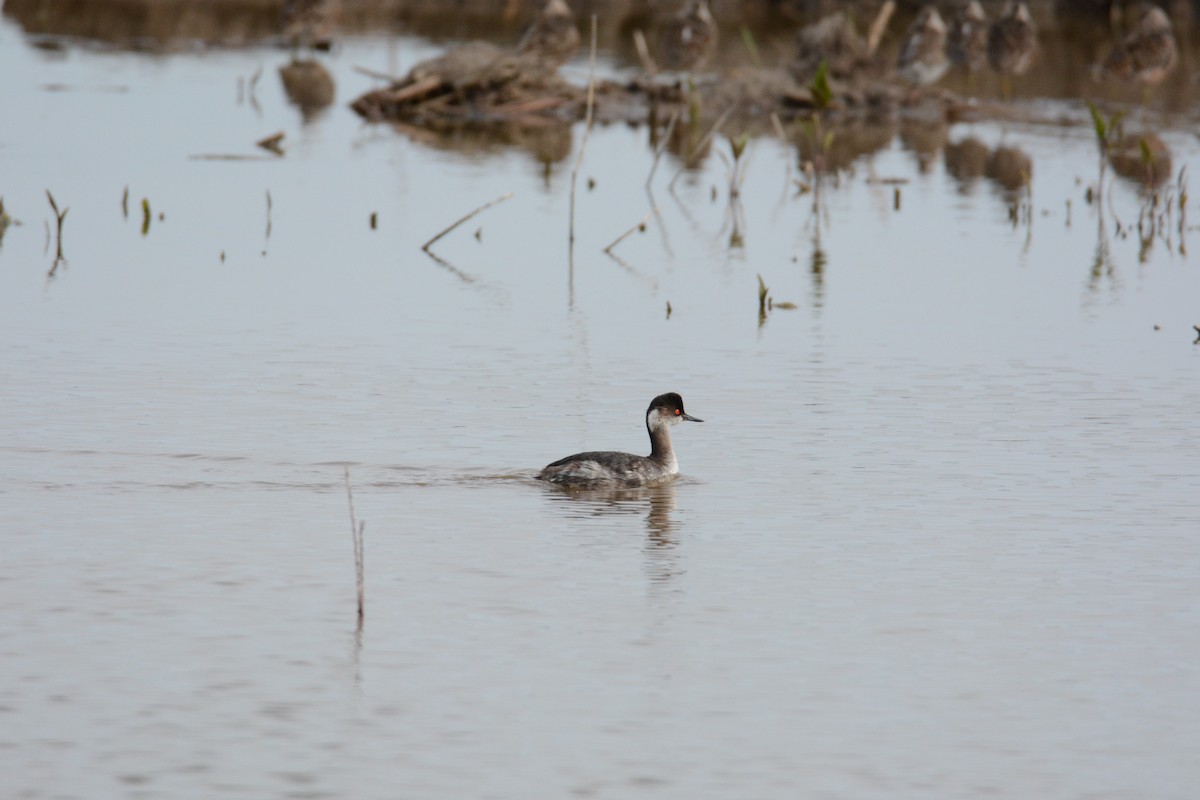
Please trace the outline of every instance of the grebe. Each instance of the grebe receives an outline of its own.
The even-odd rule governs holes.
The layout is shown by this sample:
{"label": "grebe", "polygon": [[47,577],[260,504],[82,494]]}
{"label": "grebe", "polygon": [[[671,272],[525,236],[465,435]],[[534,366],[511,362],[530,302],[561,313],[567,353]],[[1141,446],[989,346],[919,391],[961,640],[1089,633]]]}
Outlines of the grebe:
{"label": "grebe", "polygon": [[646,412],[646,424],[652,447],[650,456],[641,456],[628,453],[611,451],[595,451],[575,454],[549,464],[539,473],[538,478],[564,487],[593,488],[608,486],[646,486],[665,482],[674,478],[679,472],[678,463],[670,439],[669,428],[683,421],[703,422],[685,412],[681,395],[668,392],[653,399]]}

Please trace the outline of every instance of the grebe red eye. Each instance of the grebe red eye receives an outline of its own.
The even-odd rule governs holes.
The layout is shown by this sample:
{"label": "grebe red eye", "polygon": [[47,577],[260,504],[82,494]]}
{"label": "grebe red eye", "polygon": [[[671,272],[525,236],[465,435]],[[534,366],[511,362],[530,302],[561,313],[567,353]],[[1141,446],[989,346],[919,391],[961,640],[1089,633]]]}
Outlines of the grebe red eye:
{"label": "grebe red eye", "polygon": [[674,415],[679,415],[682,413],[680,409],[676,408],[674,413],[676,414]]}

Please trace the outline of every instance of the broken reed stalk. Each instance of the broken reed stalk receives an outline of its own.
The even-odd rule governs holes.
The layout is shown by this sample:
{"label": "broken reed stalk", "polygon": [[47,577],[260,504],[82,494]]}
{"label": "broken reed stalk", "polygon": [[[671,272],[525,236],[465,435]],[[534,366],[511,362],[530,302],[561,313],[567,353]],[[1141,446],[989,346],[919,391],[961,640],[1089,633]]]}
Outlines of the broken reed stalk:
{"label": "broken reed stalk", "polygon": [[636,52],[642,64],[643,70],[651,77],[657,75],[658,69],[657,65],[650,53],[645,36],[641,29],[635,29],[632,35]]}
{"label": "broken reed stalk", "polygon": [[363,534],[365,527],[365,521],[359,523],[356,519],[353,497],[350,483],[348,467],[344,467],[344,478],[348,498],[356,573],[357,601],[357,614],[358,624],[361,629],[364,618],[364,570],[363,547]]}
{"label": "broken reed stalk", "polygon": [[612,254],[611,252],[618,244],[638,230],[644,230],[646,224],[652,216],[658,212],[658,207],[654,206],[638,223],[623,233],[602,250],[607,254]]}
{"label": "broken reed stalk", "polygon": [[586,105],[585,128],[574,167],[571,174],[570,208],[569,215],[569,245],[573,245],[575,238],[574,230],[576,186],[578,174],[583,158],[593,121],[595,86],[595,70],[597,43],[597,18],[594,13],[591,18],[591,32],[588,91]]}
{"label": "broken reed stalk", "polygon": [[422,250],[429,252],[430,247],[439,240],[461,225],[475,216],[489,208],[507,200],[514,196],[514,192],[509,192],[479,207],[460,218],[444,229],[422,245]]}
{"label": "broken reed stalk", "polygon": [[868,58],[873,56],[880,42],[896,6],[895,0],[886,0],[880,8],[869,29],[867,44],[867,54]]}
{"label": "broken reed stalk", "polygon": [[70,208],[65,208],[60,212],[53,196],[49,190],[46,190],[47,197],[50,205],[56,217],[56,259],[63,259],[62,246],[62,230],[65,217]]}
{"label": "broken reed stalk", "polygon": [[680,115],[680,111],[676,110],[672,115],[668,123],[666,131],[656,148],[651,168],[646,181],[646,188],[649,189],[655,173],[663,152],[670,140]]}
{"label": "broken reed stalk", "polygon": [[774,110],[770,114],[770,120],[776,134],[783,143],[787,144],[788,140],[787,136],[779,116]]}

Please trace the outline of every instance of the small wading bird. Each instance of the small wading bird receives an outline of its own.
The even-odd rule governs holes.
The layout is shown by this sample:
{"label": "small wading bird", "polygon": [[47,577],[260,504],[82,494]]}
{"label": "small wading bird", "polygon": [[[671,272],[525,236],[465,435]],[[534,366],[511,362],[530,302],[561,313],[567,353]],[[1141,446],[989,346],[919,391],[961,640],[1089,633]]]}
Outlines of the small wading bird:
{"label": "small wading bird", "polygon": [[548,464],[538,475],[538,479],[569,488],[583,489],[609,487],[628,487],[657,485],[671,480],[679,474],[678,462],[672,447],[669,428],[683,421],[703,422],[685,413],[681,395],[668,392],[653,399],[646,412],[646,427],[650,438],[652,449],[649,457],[614,451],[596,451],[579,453]]}
{"label": "small wading bird", "polygon": [[898,73],[904,80],[916,87],[931,85],[939,80],[945,73],[949,66],[945,47],[946,25],[934,6],[926,5],[921,10],[906,34],[897,63]]}
{"label": "small wading bird", "polygon": [[284,0],[279,19],[279,30],[282,37],[294,51],[306,48],[321,50],[329,50],[332,44],[332,35],[340,10],[338,0]]}
{"label": "small wading bird", "polygon": [[959,8],[948,25],[946,44],[947,55],[952,64],[964,68],[970,75],[984,67],[987,57],[988,23],[986,15],[978,0],[972,0]]}
{"label": "small wading bird", "polygon": [[988,61],[993,70],[1001,75],[1003,96],[1008,100],[1011,95],[1011,78],[1021,76],[1031,68],[1039,53],[1036,27],[1025,3],[1009,0],[1002,16],[992,23],[988,30],[987,47]]}
{"label": "small wading bird", "polygon": [[717,27],[705,0],[688,0],[687,5],[666,23],[660,37],[661,65],[666,70],[688,72],[702,68],[711,58],[715,51],[718,40]]}
{"label": "small wading bird", "polygon": [[1148,98],[1149,89],[1162,81],[1175,66],[1177,59],[1177,47],[1170,20],[1162,9],[1152,4],[1144,4],[1140,7],[1138,23],[1112,50],[1103,64],[1103,71],[1120,79],[1141,84],[1143,88],[1143,105]]}
{"label": "small wading bird", "polygon": [[581,41],[574,15],[565,0],[549,0],[535,18],[518,43],[518,52],[536,57],[540,63],[549,68],[556,68],[571,58],[578,48]]}

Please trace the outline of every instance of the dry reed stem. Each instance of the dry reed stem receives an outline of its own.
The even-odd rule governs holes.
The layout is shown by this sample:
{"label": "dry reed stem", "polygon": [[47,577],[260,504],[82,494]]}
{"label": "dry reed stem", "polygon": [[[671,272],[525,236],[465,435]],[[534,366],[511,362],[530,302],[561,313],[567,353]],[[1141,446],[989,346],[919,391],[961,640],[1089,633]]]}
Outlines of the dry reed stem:
{"label": "dry reed stem", "polygon": [[425,97],[442,88],[447,84],[441,77],[432,76],[404,87],[393,90],[387,95],[387,102],[394,104],[398,104]]}
{"label": "dry reed stem", "polygon": [[662,154],[668,144],[678,120],[680,116],[680,111],[676,110],[672,115],[670,119],[666,130],[655,151],[653,162],[645,184],[647,190],[650,187]]}
{"label": "dry reed stem", "polygon": [[880,42],[896,6],[895,0],[886,0],[880,8],[869,29],[867,45],[867,53],[868,59],[873,56]]}
{"label": "dry reed stem", "polygon": [[651,55],[644,34],[641,29],[635,29],[632,36],[637,54],[645,72],[652,77],[658,74],[658,67]]}
{"label": "dry reed stem", "polygon": [[637,223],[618,237],[602,251],[610,255],[613,248],[636,231],[643,229],[646,224],[652,216],[656,215],[659,207],[655,206]]}
{"label": "dry reed stem", "polygon": [[770,114],[770,120],[775,131],[781,141],[786,144],[789,142],[784,128],[778,115],[774,110]]}
{"label": "dry reed stem", "polygon": [[576,189],[577,179],[593,122],[595,83],[595,69],[597,45],[597,18],[594,13],[591,18],[591,35],[589,65],[589,76],[585,123],[585,128],[576,161],[571,174],[570,208],[569,217],[569,245],[573,245],[575,238],[574,230]]}
{"label": "dry reed stem", "polygon": [[470,219],[489,208],[507,200],[514,196],[514,192],[510,192],[486,203],[470,212],[451,224],[422,245],[421,249],[428,252],[431,246],[439,240]]}

